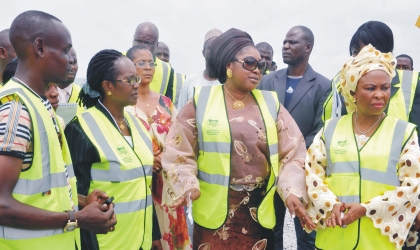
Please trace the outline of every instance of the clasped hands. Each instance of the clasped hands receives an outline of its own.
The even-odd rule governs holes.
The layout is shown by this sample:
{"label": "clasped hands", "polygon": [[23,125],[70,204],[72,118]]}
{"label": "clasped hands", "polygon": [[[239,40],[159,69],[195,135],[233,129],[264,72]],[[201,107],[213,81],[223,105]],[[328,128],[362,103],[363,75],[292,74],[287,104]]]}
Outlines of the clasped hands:
{"label": "clasped hands", "polygon": [[[333,227],[333,228],[338,225],[339,226],[343,228],[345,228],[350,224],[357,220],[366,214],[366,208],[361,205],[362,204],[356,203],[345,204],[343,203],[338,203],[334,205],[334,206],[330,216],[326,221],[326,226],[329,227]],[[343,212],[343,217],[342,215]]]}

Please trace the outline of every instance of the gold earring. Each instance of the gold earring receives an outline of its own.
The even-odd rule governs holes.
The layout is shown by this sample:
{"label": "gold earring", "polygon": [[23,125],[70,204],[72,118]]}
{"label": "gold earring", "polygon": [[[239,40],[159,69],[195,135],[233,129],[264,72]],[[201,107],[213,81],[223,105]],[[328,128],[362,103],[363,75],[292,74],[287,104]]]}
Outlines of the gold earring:
{"label": "gold earring", "polygon": [[228,78],[232,78],[233,74],[231,70],[232,69],[227,69],[226,73]]}
{"label": "gold earring", "polygon": [[109,96],[113,94],[111,93],[113,92],[109,91],[107,93]]}

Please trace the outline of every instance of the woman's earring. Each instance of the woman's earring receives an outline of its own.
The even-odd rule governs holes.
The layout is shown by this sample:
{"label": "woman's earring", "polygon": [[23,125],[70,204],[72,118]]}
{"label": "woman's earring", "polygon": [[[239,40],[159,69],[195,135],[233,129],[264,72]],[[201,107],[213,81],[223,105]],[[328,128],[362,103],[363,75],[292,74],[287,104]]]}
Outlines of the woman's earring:
{"label": "woman's earring", "polygon": [[226,73],[228,78],[232,78],[233,74],[231,70],[232,69],[227,69]]}
{"label": "woman's earring", "polygon": [[111,94],[112,96],[112,92],[110,91],[108,91],[107,94],[108,95],[110,96]]}

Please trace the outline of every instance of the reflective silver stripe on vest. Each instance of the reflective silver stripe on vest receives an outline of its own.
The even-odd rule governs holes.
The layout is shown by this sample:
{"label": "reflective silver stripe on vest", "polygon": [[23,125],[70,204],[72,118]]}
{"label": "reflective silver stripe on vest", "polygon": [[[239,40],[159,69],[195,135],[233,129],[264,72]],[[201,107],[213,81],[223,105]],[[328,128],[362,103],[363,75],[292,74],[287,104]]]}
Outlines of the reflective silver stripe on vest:
{"label": "reflective silver stripe on vest", "polygon": [[347,204],[352,203],[360,203],[359,196],[355,195],[351,196],[337,196],[337,197],[341,203],[342,202],[347,203]]}
{"label": "reflective silver stripe on vest", "polygon": [[69,178],[71,178],[75,176],[73,166],[72,164],[68,164],[70,165],[66,165],[66,167],[68,174]]}
{"label": "reflective silver stripe on vest", "polygon": [[[128,114],[133,122],[136,128],[142,139],[147,146],[150,150],[150,152],[153,156],[152,148],[153,148],[151,139],[145,134],[143,129],[140,127],[138,118],[127,112],[125,113]],[[147,176],[151,176],[152,174],[152,166],[143,164],[145,171],[145,172]]]}
{"label": "reflective silver stripe on vest", "polygon": [[206,107],[209,99],[210,91],[211,89],[207,86],[205,87],[201,87],[201,89],[196,105],[196,119],[198,131],[199,143],[199,151],[204,150],[204,143],[202,127],[203,127],[204,117]]}
{"label": "reflective silver stripe on vest", "polygon": [[[104,181],[117,182],[123,182],[131,180],[138,178],[145,177],[141,166],[132,169],[126,170],[121,170],[121,166],[118,158],[115,154],[105,137],[105,136],[101,131],[99,126],[93,117],[89,112],[85,112],[81,114],[81,115],[88,125],[93,135],[103,151],[104,155],[106,155],[109,162],[110,170],[91,169],[92,180]],[[152,168],[152,166],[144,166],[146,173],[153,171],[146,168]]]}
{"label": "reflective silver stripe on vest", "polygon": [[231,144],[226,142],[202,142],[203,148],[200,148],[200,151],[209,152],[223,153],[230,154],[230,150]]}
{"label": "reflective silver stripe on vest", "polygon": [[[275,124],[277,120],[278,111],[280,111],[277,108],[276,102],[272,94],[268,91],[261,91],[261,92],[266,103],[266,105],[272,118],[274,122]],[[269,145],[268,146],[268,147],[270,155],[273,155],[278,154],[278,143],[275,144]],[[266,140],[269,141],[271,140]]]}
{"label": "reflective silver stripe on vest", "polygon": [[177,84],[176,85],[176,92],[173,97],[173,98],[172,102],[173,101],[175,105],[178,103],[178,98],[180,94],[181,89],[183,84],[183,75],[178,73],[176,73]]}
{"label": "reflective silver stripe on vest", "polygon": [[116,214],[124,214],[128,213],[135,212],[145,209],[150,206],[152,205],[152,197],[153,196],[149,195],[144,199],[127,202],[117,203],[115,203],[115,207],[114,210]]}
{"label": "reflective silver stripe on vest", "polygon": [[[360,170],[361,175],[361,179],[374,182],[381,183],[393,186],[400,186],[399,179],[397,173],[397,165],[399,158],[406,128],[408,124],[402,120],[398,120],[396,124],[391,145],[390,153],[386,172],[384,172],[372,169],[362,168]],[[337,124],[338,119],[334,119],[330,121],[330,122],[324,133],[327,149],[327,161],[328,163],[326,176],[337,173],[359,173],[359,162],[352,161],[350,162],[336,162],[332,164],[330,153],[331,143],[332,139],[332,135],[334,131]]]}
{"label": "reflective silver stripe on vest", "polygon": [[330,151],[331,147],[331,142],[333,135],[335,129],[340,118],[335,118],[331,120],[330,120],[328,124],[324,129],[324,134],[327,156],[327,161],[326,176],[330,176],[332,172],[332,163]]}
{"label": "reflective silver stripe on vest", "polygon": [[162,69],[163,71],[162,76],[162,80],[160,92],[161,95],[165,95],[166,94],[165,92],[168,81],[168,74],[169,68],[166,62],[161,61]]}
{"label": "reflective silver stripe on vest", "polygon": [[225,176],[217,174],[210,174],[203,171],[199,169],[198,172],[198,176],[197,174],[198,179],[210,184],[217,184],[223,186],[228,187],[229,183],[229,176]]}
{"label": "reflective silver stripe on vest", "polygon": [[[48,136],[39,136],[40,140],[41,147],[42,171],[43,178],[34,180],[29,179],[25,179],[19,178],[12,193],[27,195],[31,195],[48,191],[54,188],[60,187],[67,186],[67,180],[65,172],[50,174],[50,160],[49,147]],[[5,96],[17,93],[25,97],[29,105],[33,106],[34,113],[36,117],[37,123],[39,130],[39,134],[33,133],[34,137],[40,134],[46,134],[46,129],[44,125],[43,120],[37,109],[36,109],[34,104],[27,94],[19,88],[12,88],[1,93]],[[34,153],[34,158],[36,156]]]}
{"label": "reflective silver stripe on vest", "polygon": [[[57,229],[35,230],[31,230],[25,229],[15,228],[4,226],[0,226],[0,238],[7,240],[16,240],[29,239],[45,237],[64,233],[63,229]],[[30,248],[29,244],[28,247]]]}
{"label": "reflective silver stripe on vest", "polygon": [[407,118],[408,120],[409,114],[410,105],[411,97],[411,89],[412,85],[413,71],[408,71],[404,70],[403,73],[401,85],[401,87],[403,94],[405,103]]}
{"label": "reflective silver stripe on vest", "polygon": [[[342,106],[339,92],[337,88],[337,85],[341,78],[339,74],[333,81],[332,92],[332,104],[331,117],[330,117],[327,119],[332,118],[340,117],[341,115],[341,106]],[[340,88],[341,90],[341,85]]]}

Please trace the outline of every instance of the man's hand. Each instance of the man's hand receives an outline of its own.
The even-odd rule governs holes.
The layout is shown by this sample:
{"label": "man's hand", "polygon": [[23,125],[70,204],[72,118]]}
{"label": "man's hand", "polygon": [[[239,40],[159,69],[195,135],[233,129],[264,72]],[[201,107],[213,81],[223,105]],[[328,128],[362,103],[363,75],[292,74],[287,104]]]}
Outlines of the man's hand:
{"label": "man's hand", "polygon": [[99,204],[103,204],[109,197],[105,192],[97,189],[94,189],[88,196],[84,196],[79,194],[78,197],[79,203],[79,207],[83,209],[86,206],[92,203],[93,201],[97,201]]}
{"label": "man's hand", "polygon": [[366,208],[361,205],[362,204],[356,203],[349,203],[351,204],[346,204],[345,207],[347,210],[347,211],[344,216],[341,220],[343,225],[342,226],[348,225],[352,223],[362,217],[366,215]]}
{"label": "man's hand", "polygon": [[295,218],[296,215],[299,218],[302,228],[305,228],[305,225],[307,229],[313,230],[317,227],[316,226],[312,221],[310,217],[307,213],[301,201],[295,195],[291,194],[286,198],[286,204],[292,217]]}
{"label": "man's hand", "polygon": [[182,195],[174,204],[170,205],[170,208],[174,209],[174,210],[180,206],[185,206],[189,204],[189,196],[191,199],[191,201],[197,200],[200,197],[201,193],[197,188],[191,188]]}
{"label": "man's hand", "polygon": [[108,206],[105,204],[100,204],[96,201],[94,201],[88,205],[83,209],[75,213],[75,218],[78,222],[79,227],[97,234],[106,234],[115,230],[115,226],[117,222],[116,217],[114,213],[114,204],[112,203]]}

